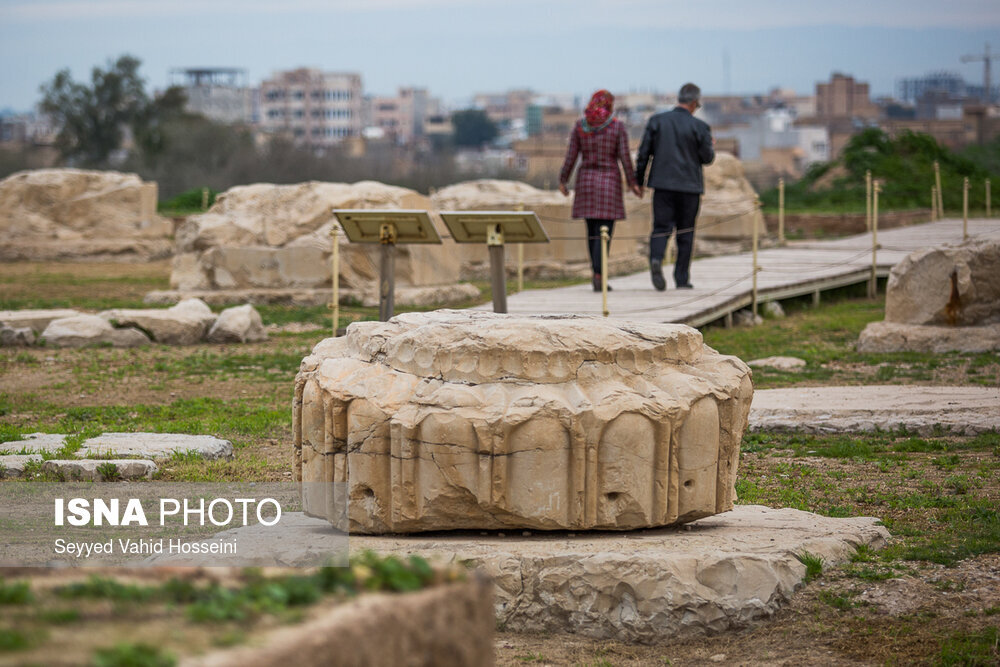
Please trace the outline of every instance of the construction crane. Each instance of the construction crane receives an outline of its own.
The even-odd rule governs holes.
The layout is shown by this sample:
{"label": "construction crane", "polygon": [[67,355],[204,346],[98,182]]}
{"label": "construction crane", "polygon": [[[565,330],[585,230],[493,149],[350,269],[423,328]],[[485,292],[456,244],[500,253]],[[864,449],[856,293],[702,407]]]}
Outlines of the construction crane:
{"label": "construction crane", "polygon": [[978,62],[983,62],[984,73],[983,84],[984,93],[983,98],[983,102],[987,105],[992,104],[991,87],[991,61],[995,59],[1000,61],[1000,54],[995,55],[991,55],[990,44],[986,43],[983,54],[966,55],[961,57],[961,63]]}

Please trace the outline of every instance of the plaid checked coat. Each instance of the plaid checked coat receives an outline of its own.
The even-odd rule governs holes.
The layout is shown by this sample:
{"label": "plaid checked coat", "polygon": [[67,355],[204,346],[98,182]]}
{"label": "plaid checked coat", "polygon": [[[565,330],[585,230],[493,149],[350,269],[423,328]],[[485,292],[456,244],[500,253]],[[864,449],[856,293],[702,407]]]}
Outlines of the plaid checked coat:
{"label": "plaid checked coat", "polygon": [[573,128],[564,162],[560,174],[560,183],[566,185],[579,155],[581,162],[576,179],[572,217],[608,220],[617,220],[626,218],[623,197],[622,178],[619,164],[623,170],[629,186],[635,185],[636,181],[629,150],[627,132],[623,123],[614,118],[605,128],[587,133],[583,131],[579,120]]}

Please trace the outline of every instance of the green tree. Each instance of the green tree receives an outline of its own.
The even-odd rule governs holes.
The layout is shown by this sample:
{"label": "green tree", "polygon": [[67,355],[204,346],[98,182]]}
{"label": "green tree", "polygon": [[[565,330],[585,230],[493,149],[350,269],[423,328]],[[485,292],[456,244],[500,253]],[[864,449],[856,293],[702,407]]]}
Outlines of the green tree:
{"label": "green tree", "polygon": [[467,109],[454,112],[451,118],[454,129],[454,142],[456,146],[465,147],[480,147],[496,138],[498,134],[498,129],[496,125],[487,115],[484,111],[477,109]]}
{"label": "green tree", "polygon": [[106,164],[111,153],[122,147],[126,128],[142,131],[142,123],[147,121],[150,103],[144,87],[144,80],[139,76],[140,59],[124,54],[113,62],[109,61],[107,69],[93,68],[90,86],[74,81],[68,69],[60,70],[51,81],[41,87],[42,99],[40,109],[53,116],[61,128],[55,144],[66,160],[88,166],[97,166]]}

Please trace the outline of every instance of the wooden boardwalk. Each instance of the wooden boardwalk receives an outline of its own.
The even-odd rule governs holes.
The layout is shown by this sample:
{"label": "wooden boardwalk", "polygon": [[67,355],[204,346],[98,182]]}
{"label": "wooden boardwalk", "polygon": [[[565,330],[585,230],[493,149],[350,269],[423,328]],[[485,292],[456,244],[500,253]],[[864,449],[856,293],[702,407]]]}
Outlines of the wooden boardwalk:
{"label": "wooden boardwalk", "polygon": [[[672,266],[663,266],[668,288],[664,293],[652,288],[648,271],[608,280],[613,289],[608,296],[610,317],[639,321],[683,323],[699,327],[752,304],[752,257],[750,253],[696,259],[691,266],[693,289],[679,290],[673,288]],[[761,250],[758,256],[758,303],[810,294],[818,299],[822,291],[864,282],[871,278],[872,240],[871,233],[834,240],[790,242],[784,247]],[[878,232],[877,272],[880,277],[887,276],[891,267],[915,249],[962,242],[962,220],[948,219],[940,221]],[[602,297],[587,284],[552,289],[534,290],[508,295],[508,312],[512,314],[552,314],[563,313],[601,315]],[[969,219],[968,231],[970,238],[1000,239],[1000,219]],[[493,305],[487,304],[477,308],[490,310]]]}

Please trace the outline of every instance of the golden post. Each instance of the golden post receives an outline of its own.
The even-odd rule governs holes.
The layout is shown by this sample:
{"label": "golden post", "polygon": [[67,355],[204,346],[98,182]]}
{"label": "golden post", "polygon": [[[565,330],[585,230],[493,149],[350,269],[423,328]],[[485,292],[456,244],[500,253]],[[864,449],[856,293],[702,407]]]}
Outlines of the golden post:
{"label": "golden post", "polygon": [[868,292],[871,299],[877,297],[877,253],[878,243],[877,239],[878,221],[878,196],[881,190],[880,184],[877,180],[873,182],[872,226],[872,266]]}
{"label": "golden post", "polygon": [[987,218],[991,217],[991,183],[988,177],[985,181],[985,209]]}
{"label": "golden post", "polygon": [[937,220],[937,191],[935,186],[931,186],[931,221]]}
{"label": "golden post", "polygon": [[201,210],[206,211],[208,208],[209,192],[208,188],[202,188],[202,197]]}
{"label": "golden post", "polygon": [[968,210],[969,188],[969,180],[966,176],[963,181],[963,241],[968,238]]}
{"label": "golden post", "polygon": [[778,231],[779,243],[785,245],[785,182],[783,177],[779,179],[778,189],[779,187],[779,200],[778,223]]}
{"label": "golden post", "polygon": [[865,176],[866,194],[866,230],[871,230],[872,222],[872,183],[871,170],[866,170]]}
{"label": "golden post", "polygon": [[607,297],[608,279],[608,250],[610,239],[610,233],[608,225],[602,225],[600,229],[601,239],[601,265],[602,269],[601,278],[602,304],[603,317],[608,317],[609,313]]}
{"label": "golden post", "polygon": [[937,214],[938,219],[944,219],[943,198],[943,192],[941,182],[940,169],[939,164],[936,160],[934,163],[935,179],[935,184],[937,191],[937,203],[938,207]]}
{"label": "golden post", "polygon": [[[755,320],[758,310],[758,299],[757,274],[759,270],[758,263],[758,225],[754,223],[752,234],[752,260],[753,264],[752,277],[752,312]],[[759,211],[761,207],[759,196],[755,195],[755,208]]]}
{"label": "golden post", "polygon": [[332,265],[332,301],[330,305],[332,309],[333,335],[335,338],[338,334],[340,312],[339,297],[339,241],[337,224],[333,223],[330,232],[332,243],[332,253],[331,257]]}

